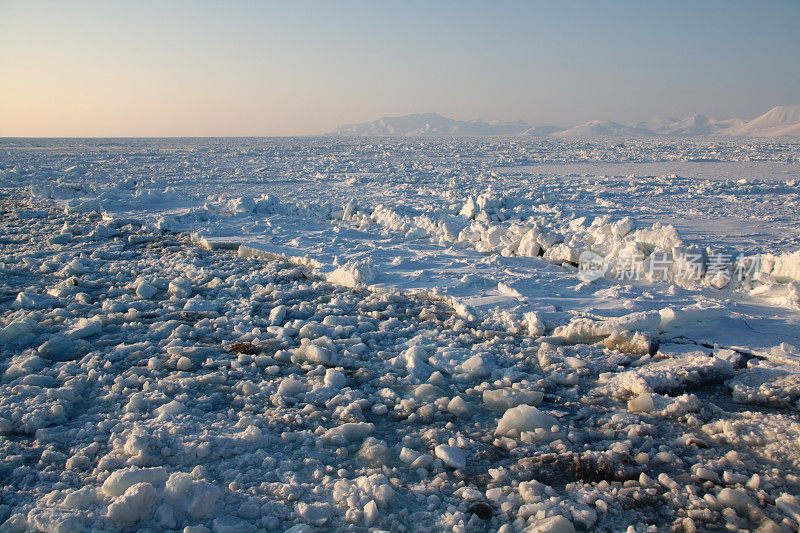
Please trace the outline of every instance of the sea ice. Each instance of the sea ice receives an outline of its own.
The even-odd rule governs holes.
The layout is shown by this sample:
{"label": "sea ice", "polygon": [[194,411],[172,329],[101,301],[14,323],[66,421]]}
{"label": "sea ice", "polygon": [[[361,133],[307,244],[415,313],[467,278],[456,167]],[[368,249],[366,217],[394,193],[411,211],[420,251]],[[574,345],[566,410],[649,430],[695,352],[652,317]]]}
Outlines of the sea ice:
{"label": "sea ice", "polygon": [[534,432],[538,437],[545,438],[553,438],[560,430],[556,419],[543,413],[535,407],[528,405],[519,405],[506,410],[498,423],[496,433],[499,435],[505,435],[511,437],[519,438],[523,432]]}

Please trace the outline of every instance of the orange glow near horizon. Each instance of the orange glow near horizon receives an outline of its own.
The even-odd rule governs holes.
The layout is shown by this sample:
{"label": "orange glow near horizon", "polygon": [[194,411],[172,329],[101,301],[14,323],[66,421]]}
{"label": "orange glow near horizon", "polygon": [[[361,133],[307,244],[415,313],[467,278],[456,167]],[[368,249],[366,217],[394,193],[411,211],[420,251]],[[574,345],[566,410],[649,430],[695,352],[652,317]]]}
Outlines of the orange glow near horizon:
{"label": "orange glow near horizon", "polygon": [[[593,119],[627,121],[702,113],[718,118],[757,116],[775,105],[799,103],[800,71],[785,66],[796,63],[800,40],[794,26],[800,18],[800,2],[742,4],[675,2],[668,5],[619,3],[583,4],[508,1],[495,4],[444,1],[433,4],[414,1],[400,5],[354,1],[334,4],[251,2],[222,3],[194,1],[118,3],[82,0],[66,3],[49,0],[0,0],[0,136],[255,136],[321,134],[343,124],[420,112],[434,112],[460,119],[478,117],[570,126]],[[746,29],[751,39],[739,38]]]}

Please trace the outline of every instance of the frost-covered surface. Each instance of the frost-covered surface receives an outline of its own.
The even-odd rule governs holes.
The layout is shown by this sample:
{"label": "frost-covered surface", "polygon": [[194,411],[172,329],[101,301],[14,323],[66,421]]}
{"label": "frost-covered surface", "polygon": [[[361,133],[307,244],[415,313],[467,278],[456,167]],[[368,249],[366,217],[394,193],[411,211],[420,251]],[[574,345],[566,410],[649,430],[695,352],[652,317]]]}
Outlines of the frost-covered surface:
{"label": "frost-covered surface", "polygon": [[[544,531],[713,528],[797,530],[800,492],[800,349],[797,144],[770,142],[583,143],[566,141],[452,140],[302,140],[2,141],[0,320],[0,518],[3,530],[95,530],[282,531],[295,526],[331,530],[348,527],[399,530]],[[640,280],[606,277],[584,283],[573,265],[586,250],[612,262],[634,250],[641,262],[701,250],[703,269],[698,277],[646,268]],[[722,250],[764,255],[746,283],[710,270]],[[600,169],[623,165],[661,165],[666,173],[655,176],[586,176],[557,171],[578,164]],[[708,158],[713,179],[669,176],[670,168]],[[662,222],[694,209],[702,227],[689,236]]]}

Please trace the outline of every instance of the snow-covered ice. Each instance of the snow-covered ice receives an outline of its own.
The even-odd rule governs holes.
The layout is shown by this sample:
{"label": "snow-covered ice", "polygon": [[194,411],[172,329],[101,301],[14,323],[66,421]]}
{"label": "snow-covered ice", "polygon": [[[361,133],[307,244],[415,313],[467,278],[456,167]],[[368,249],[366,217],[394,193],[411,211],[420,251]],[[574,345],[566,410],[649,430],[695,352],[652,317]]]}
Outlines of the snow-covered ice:
{"label": "snow-covered ice", "polygon": [[510,138],[308,139],[0,140],[0,531],[308,531],[347,530],[433,531],[728,530],[797,531],[800,522],[800,144],[780,140],[682,139],[595,140]]}

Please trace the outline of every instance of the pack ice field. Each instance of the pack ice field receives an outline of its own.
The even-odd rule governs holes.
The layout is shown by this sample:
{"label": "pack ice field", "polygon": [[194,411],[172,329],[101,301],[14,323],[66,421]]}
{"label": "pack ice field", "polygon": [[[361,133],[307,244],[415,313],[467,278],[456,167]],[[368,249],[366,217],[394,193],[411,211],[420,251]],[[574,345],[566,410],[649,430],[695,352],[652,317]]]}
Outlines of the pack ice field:
{"label": "pack ice field", "polygon": [[800,522],[800,143],[790,141],[661,139],[605,140],[489,138],[321,138],[0,140],[0,531],[503,531],[798,531]]}

